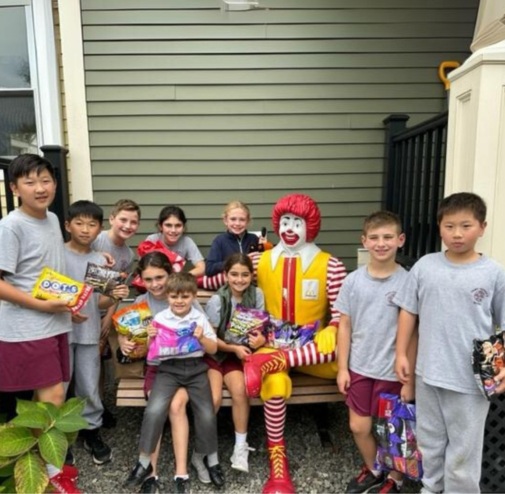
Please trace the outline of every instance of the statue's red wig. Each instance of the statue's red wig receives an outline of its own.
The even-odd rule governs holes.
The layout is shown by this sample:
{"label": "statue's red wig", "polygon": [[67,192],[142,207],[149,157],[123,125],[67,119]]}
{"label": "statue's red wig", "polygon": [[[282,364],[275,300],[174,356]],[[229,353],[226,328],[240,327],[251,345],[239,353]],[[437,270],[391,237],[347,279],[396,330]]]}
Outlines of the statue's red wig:
{"label": "statue's red wig", "polygon": [[291,214],[305,219],[307,230],[307,241],[312,242],[317,236],[319,232],[321,224],[321,216],[319,208],[316,202],[309,196],[295,193],[282,197],[274,206],[272,214],[272,220],[275,233],[279,234],[280,217],[286,214]]}

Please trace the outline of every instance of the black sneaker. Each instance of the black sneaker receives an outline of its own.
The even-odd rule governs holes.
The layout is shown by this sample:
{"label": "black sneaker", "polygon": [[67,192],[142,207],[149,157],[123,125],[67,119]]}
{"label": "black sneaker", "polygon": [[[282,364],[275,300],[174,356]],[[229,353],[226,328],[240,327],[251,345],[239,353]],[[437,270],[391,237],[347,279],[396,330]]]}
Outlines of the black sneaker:
{"label": "black sneaker", "polygon": [[190,491],[189,487],[190,487],[189,479],[185,479],[180,477],[176,477],[174,481],[175,489],[174,493],[181,494],[189,493]]}
{"label": "black sneaker", "polygon": [[112,458],[112,452],[110,447],[102,440],[98,429],[92,430],[84,430],[80,432],[84,440],[84,449],[92,454],[93,462],[98,465],[100,465],[110,461]]}
{"label": "black sneaker", "polygon": [[152,466],[150,463],[147,468],[144,468],[140,462],[137,463],[134,468],[130,473],[128,477],[124,483],[123,482],[123,487],[130,488],[134,487],[139,486],[144,483],[144,482],[151,474],[153,470]]}
{"label": "black sneaker", "polygon": [[370,471],[366,465],[363,465],[361,470],[357,477],[353,478],[347,485],[346,493],[362,493],[367,492],[370,488],[381,484],[384,480],[384,474],[382,473],[377,477]]}
{"label": "black sneaker", "polygon": [[395,494],[401,492],[400,488],[393,478],[387,477],[381,484],[374,487],[369,490],[368,493],[388,494],[391,493]]}
{"label": "black sneaker", "polygon": [[142,485],[140,491],[140,493],[149,494],[158,494],[160,491],[160,486],[158,482],[158,478],[153,476],[148,478],[142,483]]}

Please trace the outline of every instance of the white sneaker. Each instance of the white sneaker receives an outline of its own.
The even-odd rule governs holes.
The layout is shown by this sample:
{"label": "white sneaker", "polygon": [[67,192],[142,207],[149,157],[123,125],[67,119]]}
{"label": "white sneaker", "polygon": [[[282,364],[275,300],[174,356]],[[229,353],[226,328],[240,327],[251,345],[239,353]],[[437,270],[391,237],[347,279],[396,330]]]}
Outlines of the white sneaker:
{"label": "white sneaker", "polygon": [[249,447],[247,443],[244,443],[239,445],[235,445],[233,453],[230,459],[231,463],[231,467],[235,469],[243,472],[248,473],[249,471],[248,461],[249,451],[254,451],[255,449]]}
{"label": "white sneaker", "polygon": [[201,455],[197,455],[193,452],[191,459],[191,464],[196,471],[199,481],[205,484],[212,483],[210,478],[209,473],[204,463]]}

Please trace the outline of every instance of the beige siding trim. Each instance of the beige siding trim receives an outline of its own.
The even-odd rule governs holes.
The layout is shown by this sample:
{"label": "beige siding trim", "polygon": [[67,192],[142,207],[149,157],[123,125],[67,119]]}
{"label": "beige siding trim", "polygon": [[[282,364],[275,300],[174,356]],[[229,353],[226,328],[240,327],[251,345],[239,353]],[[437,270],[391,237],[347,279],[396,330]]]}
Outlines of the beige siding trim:
{"label": "beige siding trim", "polygon": [[86,199],[92,199],[93,195],[89,141],[84,76],[84,63],[80,3],[76,0],[58,0],[58,5],[63,69],[63,76],[66,88],[73,88],[65,93],[65,110],[67,121],[67,134],[69,153],[68,158],[71,177],[70,193],[73,200]]}

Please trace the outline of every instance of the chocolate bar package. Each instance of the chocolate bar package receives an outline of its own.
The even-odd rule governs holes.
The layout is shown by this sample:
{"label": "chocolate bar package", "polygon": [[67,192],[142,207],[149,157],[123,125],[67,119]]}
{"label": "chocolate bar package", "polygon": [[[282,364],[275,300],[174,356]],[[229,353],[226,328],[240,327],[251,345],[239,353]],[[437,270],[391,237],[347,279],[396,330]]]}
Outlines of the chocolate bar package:
{"label": "chocolate bar package", "polygon": [[310,324],[302,325],[298,325],[277,319],[271,317],[268,331],[266,347],[267,346],[280,349],[290,349],[299,348],[314,341],[314,337],[316,332],[319,327],[319,321]]}
{"label": "chocolate bar package", "polygon": [[479,388],[487,399],[494,395],[497,387],[499,383],[495,381],[495,377],[504,366],[505,361],[504,338],[504,333],[502,332],[495,335],[490,336],[489,339],[482,340],[474,339],[473,344],[472,365],[474,374]]}
{"label": "chocolate bar package", "polygon": [[246,346],[248,345],[248,341],[250,333],[262,333],[265,331],[270,319],[268,312],[260,309],[250,308],[237,304],[224,335],[224,342]]}
{"label": "chocolate bar package", "polygon": [[421,453],[417,446],[415,404],[402,402],[399,395],[380,393],[378,416],[375,426],[375,432],[377,443],[377,453],[374,468],[387,472],[392,470],[400,472],[408,477],[416,480],[421,479],[423,474]]}
{"label": "chocolate bar package", "polygon": [[84,282],[89,286],[93,287],[94,291],[110,296],[111,292],[116,286],[127,283],[128,275],[127,273],[115,271],[111,269],[92,263],[88,262]]}
{"label": "chocolate bar package", "polygon": [[93,292],[92,288],[81,282],[79,282],[57,272],[50,268],[44,267],[36,282],[32,291],[33,297],[45,300],[57,299],[64,300],[69,307],[72,313],[77,313],[82,309]]}

